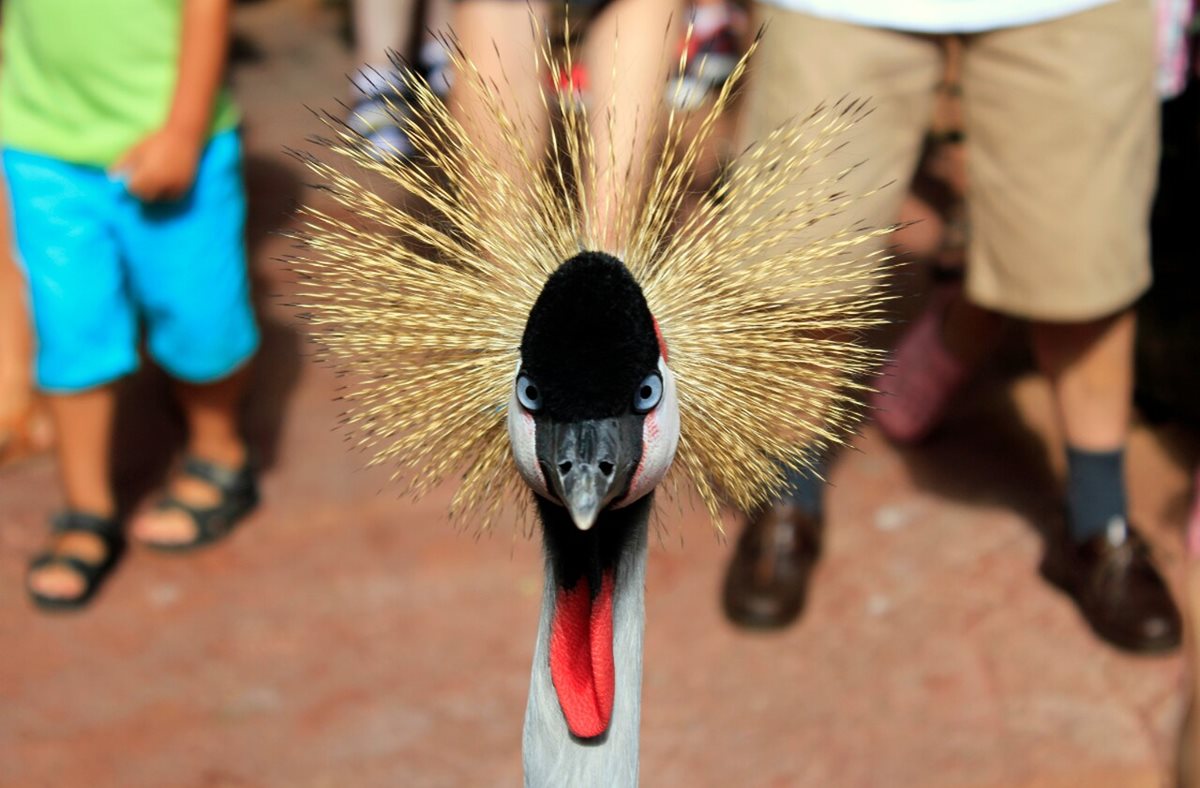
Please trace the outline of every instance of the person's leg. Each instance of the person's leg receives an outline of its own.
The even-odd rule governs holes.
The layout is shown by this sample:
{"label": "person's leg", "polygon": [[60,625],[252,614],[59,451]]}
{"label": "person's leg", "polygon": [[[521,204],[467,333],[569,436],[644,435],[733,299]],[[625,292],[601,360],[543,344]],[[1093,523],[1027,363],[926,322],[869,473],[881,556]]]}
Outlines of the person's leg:
{"label": "person's leg", "polygon": [[33,346],[30,319],[25,301],[27,288],[22,274],[11,258],[12,243],[6,202],[0,204],[0,316],[0,465],[24,455],[46,450],[52,442],[52,431],[40,399],[36,396],[33,378]]}
{"label": "person's leg", "polygon": [[373,156],[381,160],[412,155],[412,145],[403,127],[403,118],[408,109],[403,78],[390,59],[394,54],[413,62],[411,50],[418,0],[356,0],[352,10],[356,46],[357,68],[351,78],[352,87],[351,108],[346,117],[347,125],[363,137]]}
{"label": "person's leg", "polygon": [[691,37],[685,37],[681,53],[688,56],[683,69],[676,72],[668,84],[665,95],[668,102],[679,109],[689,110],[698,108],[707,97],[725,84],[745,50],[748,22],[747,15],[739,3],[728,0],[695,0],[687,10],[686,19],[691,29]]}
{"label": "person's leg", "polygon": [[1133,310],[1126,310],[1114,316],[1094,321],[1075,323],[1034,322],[1030,327],[1036,359],[1051,385],[1059,421],[1068,445],[1085,451],[1104,452],[1121,448],[1126,442],[1131,414],[1133,383],[1133,359],[1136,318]]}
{"label": "person's leg", "polygon": [[[249,461],[248,449],[239,429],[239,418],[249,376],[249,368],[243,368],[224,379],[213,383],[201,385],[178,381],[175,388],[188,428],[187,455],[226,469],[242,469]],[[183,510],[171,508],[150,510],[139,515],[131,525],[133,535],[144,542],[160,545],[191,544],[198,537],[196,520]],[[181,473],[171,479],[167,491],[168,495],[194,509],[205,510],[219,505],[222,500],[222,492],[207,480]]]}
{"label": "person's leg", "polygon": [[0,195],[0,458],[19,421],[29,410],[33,386],[32,375],[32,341],[25,301],[26,287],[21,273],[12,259],[13,247],[9,211],[6,198]]}
{"label": "person's leg", "polygon": [[454,10],[454,0],[426,0],[424,4],[424,16],[420,47],[417,54],[417,62],[421,72],[435,93],[444,99],[449,95],[453,81],[453,72],[449,56],[443,43],[443,38],[451,33]]}
{"label": "person's leg", "polygon": [[[853,217],[880,228],[893,223],[918,159],[941,71],[939,46],[932,39],[834,22],[761,6],[758,24],[767,23],[766,34],[752,64],[754,72],[748,91],[743,133],[745,144],[765,138],[780,126],[802,119],[819,106],[842,99],[867,99],[873,112],[856,127],[848,144],[813,170],[812,182],[846,171],[836,188],[850,194],[874,193],[854,204]],[[725,580],[723,602],[726,615],[737,624],[760,627],[782,627],[795,619],[803,607],[809,577],[821,543],[823,483],[831,457],[822,455],[811,458],[814,469],[790,471],[785,492],[774,505],[748,514]]]}
{"label": "person's leg", "polygon": [[1139,535],[1127,522],[1123,454],[1131,411],[1134,319],[1129,307],[1150,283],[1148,221],[1157,163],[1157,104],[1153,89],[1153,34],[1150,7],[1140,0],[1120,0],[1055,21],[983,34],[968,42],[963,63],[972,231],[966,293],[975,304],[1030,321],[1034,353],[1054,392],[1059,424],[1067,445],[1067,537],[1050,543],[1043,569],[1047,577],[1070,593],[1095,632],[1111,643],[1135,651],[1165,650],[1179,644],[1181,624],[1178,612]]}
{"label": "person's leg", "polygon": [[617,248],[617,240],[629,237],[626,231],[642,201],[660,140],[663,91],[673,62],[667,44],[677,39],[682,10],[677,0],[611,0],[599,11],[588,27],[583,56],[589,75],[591,128],[597,158],[594,182],[588,184],[594,232],[600,248],[621,255],[625,250]]}
{"label": "person's leg", "polygon": [[[58,467],[67,511],[110,523],[117,514],[110,479],[110,448],[114,402],[113,382],[137,367],[135,318],[124,285],[119,256],[107,227],[112,186],[103,172],[36,155],[4,151],[4,171],[10,199],[17,254],[23,266],[37,339],[34,373],[38,387],[49,393],[49,405],[59,438],[57,447]],[[95,567],[107,561],[112,541],[92,531],[60,528],[41,557],[54,559],[33,564],[26,582],[36,597],[55,600],[79,599],[89,591],[89,580],[71,560]]]}
{"label": "person's leg", "polygon": [[1097,633],[1114,644],[1133,651],[1160,651],[1178,647],[1182,634],[1182,618],[1140,538],[1128,521],[1124,459],[1131,412],[1135,319],[1132,311],[1125,311],[1111,318],[1075,324],[1037,322],[1031,328],[1035,355],[1052,388],[1058,419],[1067,447],[1067,540],[1052,547],[1043,568],[1049,578],[1071,592]]}
{"label": "person's leg", "polygon": [[249,377],[249,368],[245,367],[222,380],[207,384],[177,383],[176,390],[188,427],[188,452],[226,467],[240,467],[247,459],[247,451],[238,426],[238,417]]}
{"label": "person's leg", "polygon": [[[495,163],[519,180],[527,170],[503,155],[504,148],[493,109],[500,108],[514,124],[520,124],[528,134],[527,148],[531,155],[541,155],[545,148],[549,125],[542,98],[547,67],[539,55],[544,42],[538,36],[538,27],[544,33],[549,15],[549,3],[538,2],[531,5],[503,0],[464,0],[457,5],[453,28],[460,48],[477,73],[466,75],[456,74],[449,101],[452,114],[470,131],[478,134],[482,145],[494,152]],[[491,96],[495,103],[490,105],[480,86],[494,86]]]}
{"label": "person's leg", "polygon": [[[385,75],[391,74],[392,66],[389,53],[394,52],[402,56],[407,56],[412,42],[418,4],[415,0],[354,0],[352,11],[356,58],[360,67],[369,72],[373,70]],[[372,85],[369,79],[365,84],[358,84],[359,88]]]}
{"label": "person's leg", "polygon": [[[244,243],[245,199],[241,179],[240,141],[233,130],[214,137],[204,152],[191,194],[178,204],[144,205],[129,197],[118,229],[134,293],[147,318],[147,351],[177,382],[176,388],[189,430],[185,463],[171,479],[160,505],[140,514],[132,524],[134,534],[143,541],[158,546],[193,545],[222,534],[257,501],[248,451],[239,431],[240,407],[248,374],[248,363],[258,347],[259,335],[252,311]],[[201,513],[222,508],[220,534],[207,534]],[[193,470],[197,464],[216,470],[211,473]]]}
{"label": "person's leg", "polygon": [[1036,360],[1051,385],[1058,420],[1068,449],[1068,474],[1067,495],[1070,533],[1076,541],[1083,541],[1102,533],[1113,519],[1123,522],[1127,516],[1123,470],[1123,458],[1132,408],[1134,342],[1136,321],[1132,309],[1112,317],[1084,323],[1035,322],[1030,329]]}
{"label": "person's leg", "polygon": [[[92,515],[108,520],[116,514],[116,508],[110,478],[111,439],[115,402],[114,386],[108,385],[80,393],[55,395],[47,398],[59,437],[56,454],[67,509]],[[30,589],[44,596],[56,598],[76,598],[85,591],[86,582],[76,569],[61,564],[53,564],[31,571],[28,581]],[[75,532],[63,534],[54,540],[53,552],[78,557],[91,565],[106,559],[107,546],[95,533]]]}
{"label": "person's leg", "polygon": [[454,16],[455,4],[453,0],[426,0],[424,7],[424,28],[422,32],[423,43],[436,40],[443,35],[450,32]]}
{"label": "person's leg", "polygon": [[111,384],[80,393],[52,395],[49,400],[52,413],[62,436],[57,453],[59,472],[67,504],[70,508],[110,518],[115,512],[115,501],[109,478],[112,426],[115,404],[115,390]]}
{"label": "person's leg", "polygon": [[[478,147],[478,154],[493,165],[487,172],[465,173],[465,177],[487,178],[486,184],[461,185],[479,192],[485,199],[479,200],[479,224],[499,228],[514,224],[511,214],[514,205],[523,208],[527,201],[505,197],[537,186],[534,174],[543,163],[549,138],[550,119],[542,99],[549,70],[542,54],[550,4],[542,0],[531,4],[509,0],[464,0],[457,4],[453,28],[465,62],[456,62],[456,69],[468,65],[469,73],[455,73],[447,103],[451,113]],[[512,128],[509,140],[504,137],[500,114]]]}

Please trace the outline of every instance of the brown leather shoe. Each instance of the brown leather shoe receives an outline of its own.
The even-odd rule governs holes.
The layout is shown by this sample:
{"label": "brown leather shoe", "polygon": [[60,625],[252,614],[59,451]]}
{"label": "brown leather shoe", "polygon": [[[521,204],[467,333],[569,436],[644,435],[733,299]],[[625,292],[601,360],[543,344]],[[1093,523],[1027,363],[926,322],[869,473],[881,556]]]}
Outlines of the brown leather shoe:
{"label": "brown leather shoe", "polygon": [[744,528],[726,575],[723,593],[724,611],[731,621],[744,627],[766,629],[784,627],[796,619],[804,605],[810,573],[820,553],[822,522],[791,503],[780,502],[751,517]]}
{"label": "brown leather shoe", "polygon": [[1096,634],[1114,646],[1136,653],[1159,653],[1172,650],[1180,646],[1182,630],[1181,616],[1161,576],[1151,561],[1148,546],[1133,528],[1117,520],[1106,531],[1077,546],[1064,537],[1056,548],[1049,548],[1040,568],[1044,577],[1070,595]]}

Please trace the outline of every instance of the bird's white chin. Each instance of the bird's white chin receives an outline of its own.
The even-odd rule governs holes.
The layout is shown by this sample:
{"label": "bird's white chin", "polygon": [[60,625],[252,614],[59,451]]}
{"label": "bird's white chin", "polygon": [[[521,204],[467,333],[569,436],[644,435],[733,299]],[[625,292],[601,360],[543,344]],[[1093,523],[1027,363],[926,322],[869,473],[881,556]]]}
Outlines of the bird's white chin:
{"label": "bird's white chin", "polygon": [[596,507],[586,511],[577,511],[573,509],[569,509],[572,520],[576,526],[581,531],[588,531],[594,524],[597,518],[599,512]]}

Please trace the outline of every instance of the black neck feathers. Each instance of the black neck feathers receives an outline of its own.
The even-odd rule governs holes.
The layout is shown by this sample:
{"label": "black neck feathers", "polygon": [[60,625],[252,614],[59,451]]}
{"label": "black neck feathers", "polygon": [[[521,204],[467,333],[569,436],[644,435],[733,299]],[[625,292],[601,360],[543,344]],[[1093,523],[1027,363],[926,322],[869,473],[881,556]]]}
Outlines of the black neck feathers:
{"label": "black neck feathers", "polygon": [[593,597],[598,593],[604,573],[616,569],[623,554],[633,542],[639,524],[649,517],[654,495],[649,494],[623,508],[602,510],[593,526],[587,531],[582,531],[576,527],[566,509],[539,496],[534,496],[543,526],[544,544],[553,566],[555,580],[562,588],[573,589],[580,579],[586,577]]}

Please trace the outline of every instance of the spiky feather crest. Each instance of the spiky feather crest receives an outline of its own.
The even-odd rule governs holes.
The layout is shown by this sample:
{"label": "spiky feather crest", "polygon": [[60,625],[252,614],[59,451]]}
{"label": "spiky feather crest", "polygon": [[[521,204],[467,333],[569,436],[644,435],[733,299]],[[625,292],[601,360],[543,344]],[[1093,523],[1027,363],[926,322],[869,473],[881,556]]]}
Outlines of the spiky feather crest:
{"label": "spiky feather crest", "polygon": [[[570,95],[542,99],[562,117],[550,134],[549,167],[529,146],[531,119],[510,116],[473,63],[447,38],[458,77],[484,105],[504,145],[502,166],[412,70],[402,72],[415,112],[391,108],[416,147],[418,159],[378,160],[359,136],[330,115],[323,118],[333,137],[320,142],[354,167],[355,175],[310,155],[300,155],[341,209],[334,214],[309,205],[301,210],[298,306],[311,323],[323,357],[350,374],[345,422],[358,446],[372,453],[369,464],[390,466],[406,493],[417,497],[453,477],[462,479],[450,508],[453,520],[487,529],[507,504],[527,513],[528,495],[511,458],[504,418],[528,313],[551,271],[581,250],[599,249],[619,257],[638,280],[665,340],[678,387],[681,432],[676,461],[664,487],[677,498],[694,488],[719,530],[723,503],[747,512],[772,500],[784,483],[780,463],[807,463],[806,447],[824,448],[841,441],[858,419],[862,377],[877,366],[878,353],[859,342],[861,332],[883,320],[878,239],[887,229],[863,228],[840,216],[863,195],[842,193],[840,184],[848,170],[812,175],[866,111],[861,103],[839,101],[775,131],[747,149],[682,221],[679,209],[691,192],[696,162],[758,42],[749,49],[697,125],[673,109],[661,120],[663,142],[644,201],[626,189],[618,206],[596,206],[578,184],[616,160],[612,150],[598,156],[589,130],[595,122],[613,123],[616,101],[591,114],[572,111]],[[572,53],[555,53],[548,36],[540,35],[535,71],[570,74]],[[398,202],[371,188],[377,175],[404,193]],[[617,232],[600,233],[601,216],[615,216]],[[617,238],[616,248],[604,248],[601,237]]]}

